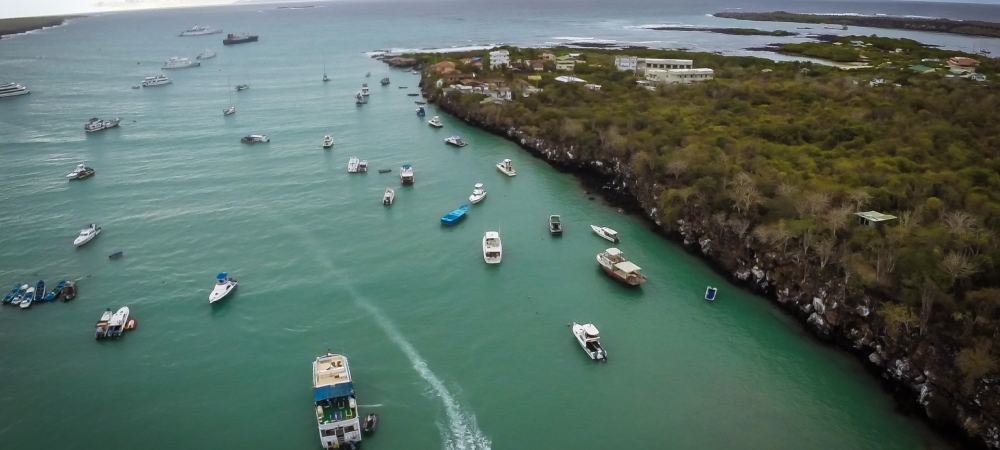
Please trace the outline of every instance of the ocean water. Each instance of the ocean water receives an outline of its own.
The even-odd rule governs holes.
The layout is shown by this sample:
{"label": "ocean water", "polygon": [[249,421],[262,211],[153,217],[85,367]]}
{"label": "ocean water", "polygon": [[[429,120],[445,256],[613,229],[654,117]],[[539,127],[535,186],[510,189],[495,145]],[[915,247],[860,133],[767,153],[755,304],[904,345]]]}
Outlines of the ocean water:
{"label": "ocean water", "polygon": [[[511,144],[444,115],[445,129],[432,129],[414,115],[417,75],[387,68],[366,55],[376,49],[471,47],[498,42],[532,45],[588,39],[679,42],[685,47],[737,52],[749,39],[699,33],[663,33],[639,28],[646,23],[716,23],[703,15],[719,8],[709,3],[613,10],[609,5],[567,10],[566,4],[383,3],[330,3],[302,10],[256,5],[96,15],[60,27],[0,41],[0,79],[28,84],[32,95],[0,100],[0,211],[0,284],[79,279],[80,296],[74,302],[36,305],[29,311],[0,307],[0,448],[205,448],[306,449],[318,447],[310,390],[311,359],[328,350],[348,355],[362,412],[381,414],[380,431],[364,444],[375,449],[730,448],[762,449],[923,448],[943,445],[920,421],[897,413],[893,402],[850,356],[820,345],[768,301],[729,284],[694,257],[650,232],[644,222],[589,198],[582,185]],[[626,289],[599,272],[593,256],[609,246],[588,230],[591,223],[614,227],[623,235],[620,246],[650,277],[642,289]],[[169,56],[193,56],[206,47],[219,53],[198,68],[167,72],[175,84],[160,88],[129,89]],[[130,306],[139,328],[117,342],[94,342],[92,325],[106,307]],[[597,365],[585,358],[566,326],[572,321],[595,322],[602,331],[611,362]],[[260,34],[260,43],[223,47],[220,35],[180,38],[177,33],[197,23]],[[489,194],[458,227],[442,228],[438,217],[465,201],[476,181],[485,183]],[[496,268],[483,264],[479,240],[487,229],[503,233],[505,260]],[[226,270],[241,281],[237,293],[219,305],[206,303],[215,275]],[[122,127],[86,136],[80,127],[90,117],[122,116]],[[78,250],[70,244],[82,224],[102,224],[104,234]],[[95,178],[69,183],[62,177],[82,159],[97,169]],[[559,239],[547,235],[546,217],[561,213],[567,232]],[[415,166],[416,185],[400,188],[396,172],[403,162]],[[369,160],[371,173],[348,175],[345,163],[353,155]],[[352,97],[365,80],[374,86],[369,104],[358,109]],[[247,147],[238,138],[253,132],[269,133],[272,143]],[[493,166],[499,159],[512,158],[519,176],[504,178]],[[386,185],[397,189],[396,205],[385,209],[379,200]],[[708,305],[701,299],[706,285],[720,287],[720,301]],[[471,145],[457,150],[441,142],[460,133]],[[319,148],[325,133],[338,142],[331,152]],[[231,98],[239,112],[230,118],[220,114]],[[236,94],[230,86],[248,82],[252,89]],[[113,249],[125,250],[121,261],[106,258]],[[383,75],[393,79],[388,88],[377,85]],[[319,82],[325,66],[333,81]]]}

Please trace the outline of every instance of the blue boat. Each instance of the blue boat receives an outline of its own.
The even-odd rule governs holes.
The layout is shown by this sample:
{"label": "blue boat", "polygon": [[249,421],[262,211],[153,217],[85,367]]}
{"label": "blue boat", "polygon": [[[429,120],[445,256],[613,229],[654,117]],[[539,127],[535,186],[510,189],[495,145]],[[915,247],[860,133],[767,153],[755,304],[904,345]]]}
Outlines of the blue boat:
{"label": "blue boat", "polygon": [[713,302],[716,300],[717,292],[717,288],[709,286],[706,289],[705,296],[705,300],[710,301],[708,302]]}
{"label": "blue boat", "polygon": [[469,204],[463,204],[458,208],[442,216],[441,220],[442,224],[447,225],[452,225],[462,220],[465,216],[469,208]]}
{"label": "blue boat", "polygon": [[5,295],[3,299],[3,303],[10,303],[16,296],[20,295],[21,291],[21,283],[17,283],[8,294]]}
{"label": "blue boat", "polygon": [[45,295],[45,284],[43,280],[39,280],[36,285],[36,289],[34,295],[34,302],[41,302]]}
{"label": "blue boat", "polygon": [[47,293],[45,295],[43,298],[43,301],[50,302],[58,299],[61,295],[62,291],[66,284],[65,280],[60,280],[57,286]]}
{"label": "blue boat", "polygon": [[418,106],[417,111],[416,109],[416,114],[418,117],[422,117],[425,116],[426,112],[425,108],[422,106]]}

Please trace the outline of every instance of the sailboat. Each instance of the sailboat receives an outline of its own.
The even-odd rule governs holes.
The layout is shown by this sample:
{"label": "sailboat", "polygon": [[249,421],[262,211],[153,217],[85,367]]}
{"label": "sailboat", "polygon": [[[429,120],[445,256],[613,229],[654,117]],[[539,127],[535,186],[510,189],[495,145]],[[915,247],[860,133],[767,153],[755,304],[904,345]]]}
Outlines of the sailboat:
{"label": "sailboat", "polygon": [[224,116],[228,116],[232,115],[236,113],[236,108],[231,99],[232,97],[232,90],[228,88],[230,87],[229,79],[227,77],[227,91],[229,91],[229,107],[225,108],[223,112]]}
{"label": "sailboat", "polygon": [[327,74],[326,67],[326,63],[324,58],[324,67],[322,81],[324,82],[328,82],[331,80],[330,79]]}

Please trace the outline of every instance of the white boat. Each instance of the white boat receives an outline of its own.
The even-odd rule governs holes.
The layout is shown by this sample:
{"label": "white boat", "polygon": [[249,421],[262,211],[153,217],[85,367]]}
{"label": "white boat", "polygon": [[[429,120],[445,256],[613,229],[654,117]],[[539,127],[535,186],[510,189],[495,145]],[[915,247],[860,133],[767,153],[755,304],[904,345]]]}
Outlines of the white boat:
{"label": "white boat", "polygon": [[227,272],[222,272],[217,275],[216,282],[212,291],[209,296],[209,303],[215,303],[221,300],[231,293],[237,286],[237,280],[230,277]]}
{"label": "white boat", "polygon": [[263,134],[252,134],[241,138],[241,143],[248,144],[264,143],[268,143],[270,140],[268,136]]}
{"label": "white boat", "polygon": [[361,89],[360,94],[365,97],[369,96],[370,94],[370,90],[367,84],[368,83],[363,83]]}
{"label": "white boat", "polygon": [[121,119],[120,118],[116,118],[109,120],[103,120],[95,117],[90,119],[85,125],[84,128],[85,132],[90,133],[107,129],[112,128],[118,127],[120,123]]}
{"label": "white boat", "polygon": [[504,159],[496,165],[497,169],[504,174],[510,177],[518,175],[517,174],[516,170],[513,168],[511,159]]}
{"label": "white boat", "polygon": [[364,97],[360,91],[355,94],[355,101],[356,105],[362,105],[366,103],[367,101],[366,97]]}
{"label": "white boat", "polygon": [[603,227],[594,225],[590,225],[591,229],[599,236],[611,242],[616,243],[620,241],[617,231],[607,227]]}
{"label": "white boat", "polygon": [[215,34],[221,33],[223,31],[220,29],[215,29],[205,26],[200,25],[196,25],[191,28],[179,34],[179,36],[185,37],[186,36],[197,36]]}
{"label": "white boat", "polygon": [[487,264],[497,264],[501,263],[502,257],[502,243],[499,232],[495,231],[487,231],[484,235],[482,242],[483,255],[484,259]]}
{"label": "white boat", "polygon": [[334,144],[333,138],[329,135],[325,135],[323,139],[322,148],[327,149],[331,148]]}
{"label": "white boat", "polygon": [[160,86],[165,85],[173,83],[169,78],[162,74],[158,75],[145,77],[141,83],[141,87],[149,87]]}
{"label": "white boat", "polygon": [[360,160],[358,163],[357,171],[359,172],[366,173],[368,169],[368,164],[367,160]]}
{"label": "white boat", "polygon": [[386,206],[390,206],[394,202],[395,194],[394,190],[390,187],[386,187],[383,198],[383,204]]}
{"label": "white boat", "polygon": [[113,313],[110,308],[105,310],[102,314],[100,320],[96,323],[95,334],[95,338],[100,339],[106,337],[108,329],[109,323],[113,315]]}
{"label": "white boat", "polygon": [[641,272],[641,268],[625,258],[623,253],[620,249],[612,247],[607,249],[596,256],[597,261],[601,267],[608,275],[617,280],[631,286],[638,286],[642,284],[646,281],[645,275]]}
{"label": "white boat", "polygon": [[236,113],[236,109],[235,105],[231,105],[226,108],[223,111],[224,116],[227,116],[232,115]]}
{"label": "white boat", "polygon": [[480,202],[485,198],[487,194],[482,183],[476,183],[473,190],[471,195],[469,197],[469,202],[472,204],[476,204]]}
{"label": "white boat", "polygon": [[82,162],[71,172],[66,175],[66,178],[73,180],[78,180],[86,178],[90,176],[94,175],[95,171],[93,168],[86,166],[85,162]]}
{"label": "white boat", "polygon": [[451,145],[458,147],[463,147],[467,145],[467,144],[461,137],[457,136],[450,136],[444,140],[445,143]]}
{"label": "white boat", "polygon": [[213,50],[209,49],[205,49],[196,56],[197,61],[198,60],[202,60],[214,58],[216,57],[216,53]]}
{"label": "white boat", "polygon": [[322,449],[345,448],[355,448],[360,445],[362,438],[362,428],[358,412],[358,406],[347,357],[338,354],[328,353],[316,358],[313,363],[313,386],[314,408]]}
{"label": "white boat", "polygon": [[351,156],[348,161],[347,168],[348,173],[357,173],[360,162],[360,159],[355,156]]}
{"label": "white boat", "polygon": [[581,324],[574,322],[572,324],[572,332],[574,336],[587,355],[593,360],[598,360],[607,361],[607,354],[600,342],[599,330],[592,323]]}
{"label": "white boat", "polygon": [[429,120],[428,121],[428,125],[429,125],[436,128],[442,128],[443,124],[439,116],[434,116]]}
{"label": "white boat", "polygon": [[127,306],[123,306],[114,313],[108,323],[107,337],[114,338],[121,336],[125,330],[125,326],[128,321],[130,311]]}
{"label": "white boat", "polygon": [[235,89],[237,92],[249,89],[251,87],[247,84],[237,84],[239,85],[235,86]]}
{"label": "white boat", "polygon": [[22,299],[18,306],[22,309],[26,309],[30,307],[34,301],[35,291],[36,293],[36,287],[29,287],[25,292],[22,297]]}
{"label": "white boat", "polygon": [[190,59],[185,57],[178,57],[174,56],[176,57],[171,57],[166,60],[163,65],[162,69],[177,69],[195,67],[199,67],[202,63]]}
{"label": "white boat", "polygon": [[401,184],[405,185],[410,184],[414,184],[414,171],[411,165],[405,163],[400,169],[400,178]]}
{"label": "white boat", "polygon": [[5,97],[9,97],[18,96],[28,94],[31,92],[26,87],[22,85],[17,83],[8,82],[6,83],[0,83],[0,98]]}
{"label": "white boat", "polygon": [[88,243],[100,234],[102,230],[102,228],[92,223],[83,228],[73,242],[75,247],[79,247]]}

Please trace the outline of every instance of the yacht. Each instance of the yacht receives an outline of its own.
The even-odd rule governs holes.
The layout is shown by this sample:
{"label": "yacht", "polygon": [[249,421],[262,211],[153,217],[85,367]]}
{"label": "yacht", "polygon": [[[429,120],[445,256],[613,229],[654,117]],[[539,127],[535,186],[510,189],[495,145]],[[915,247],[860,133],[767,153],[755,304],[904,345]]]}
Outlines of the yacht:
{"label": "yacht", "polygon": [[197,36],[215,34],[221,33],[223,31],[220,29],[215,29],[205,26],[200,25],[196,25],[191,28],[183,32],[178,35],[182,37],[189,36]]}
{"label": "yacht", "polygon": [[395,194],[394,190],[390,187],[386,187],[383,198],[383,204],[386,206],[390,206],[394,202]]}
{"label": "yacht", "polygon": [[334,144],[333,138],[329,135],[325,135],[323,139],[322,148],[327,149],[331,148]]}
{"label": "yacht", "polygon": [[434,116],[428,121],[428,125],[429,125],[436,128],[442,128],[443,124],[439,116]]}
{"label": "yacht", "polygon": [[141,86],[146,87],[162,86],[163,85],[171,84],[172,82],[169,78],[162,74],[157,75],[145,77],[141,83]]}
{"label": "yacht", "polygon": [[95,238],[102,232],[102,228],[92,223],[83,228],[73,242],[75,247],[79,247],[88,243]]}
{"label": "yacht", "polygon": [[212,50],[210,49],[206,49],[199,53],[196,57],[197,60],[202,60],[214,58],[218,55]]}
{"label": "yacht", "polygon": [[9,97],[23,95],[31,93],[26,87],[20,84],[9,82],[5,83],[0,83],[0,97]]}
{"label": "yacht", "polygon": [[495,231],[487,231],[484,235],[482,242],[483,255],[484,259],[487,264],[499,264],[502,259],[502,244],[499,232]]}
{"label": "yacht", "polygon": [[496,165],[497,169],[504,174],[510,177],[516,176],[516,170],[512,166],[512,161],[509,159],[504,159]]}
{"label": "yacht", "polygon": [[258,37],[259,36],[245,33],[230,33],[223,41],[223,45],[231,45],[258,41]]}
{"label": "yacht", "polygon": [[370,90],[367,84],[368,83],[363,83],[360,91],[361,95],[366,97],[370,95]]}
{"label": "yacht", "polygon": [[238,281],[229,276],[227,272],[222,272],[217,275],[214,287],[208,298],[210,304],[220,301],[232,292],[237,287]]}
{"label": "yacht", "polygon": [[82,162],[72,171],[66,175],[66,178],[73,180],[81,180],[89,177],[95,174],[95,170],[92,168],[85,165],[85,162]]}
{"label": "yacht", "polygon": [[410,184],[410,185],[414,184],[414,170],[410,164],[404,164],[400,169],[400,178],[401,184],[405,185]]}
{"label": "yacht", "polygon": [[450,136],[444,140],[445,143],[451,145],[458,147],[463,147],[467,145],[467,144],[461,137],[457,136]]}
{"label": "yacht", "polygon": [[594,225],[591,225],[592,230],[599,236],[611,242],[615,243],[619,243],[619,237],[617,231],[607,227],[602,227]]}
{"label": "yacht", "polygon": [[162,69],[177,69],[195,67],[199,67],[201,63],[190,59],[185,57],[178,57],[174,56],[167,59],[164,63]]}
{"label": "yacht", "polygon": [[641,268],[625,258],[623,253],[620,249],[612,247],[607,249],[596,256],[597,261],[601,267],[608,275],[617,280],[631,286],[638,286],[642,284],[646,281],[645,275],[641,272]]}
{"label": "yacht", "polygon": [[572,333],[586,354],[593,360],[598,360],[607,362],[607,354],[600,342],[599,330],[592,323],[581,324],[574,322],[572,324]]}
{"label": "yacht", "polygon": [[357,402],[347,358],[338,354],[328,353],[316,358],[313,363],[313,386],[314,408],[321,444],[323,449],[342,448],[354,448],[361,445],[362,431]]}
{"label": "yacht", "polygon": [[349,160],[347,167],[348,173],[357,173],[359,170],[360,159],[355,156],[351,156]]}
{"label": "yacht", "polygon": [[126,324],[128,321],[130,312],[128,306],[123,306],[114,313],[108,323],[108,329],[107,327],[106,337],[112,338],[116,338],[122,335],[125,330]]}
{"label": "yacht", "polygon": [[270,141],[268,136],[263,134],[252,134],[241,138],[241,143],[247,144],[266,143]]}
{"label": "yacht", "polygon": [[84,128],[85,132],[90,133],[107,129],[111,128],[118,127],[120,123],[121,118],[116,118],[109,120],[102,120],[98,118],[92,118],[85,124]]}
{"label": "yacht", "polygon": [[550,215],[548,223],[549,227],[550,234],[555,235],[561,235],[563,231],[561,220],[561,217],[558,215]]}
{"label": "yacht", "polygon": [[471,195],[469,197],[469,202],[472,204],[476,204],[480,202],[485,198],[487,194],[482,183],[476,183],[473,190]]}

